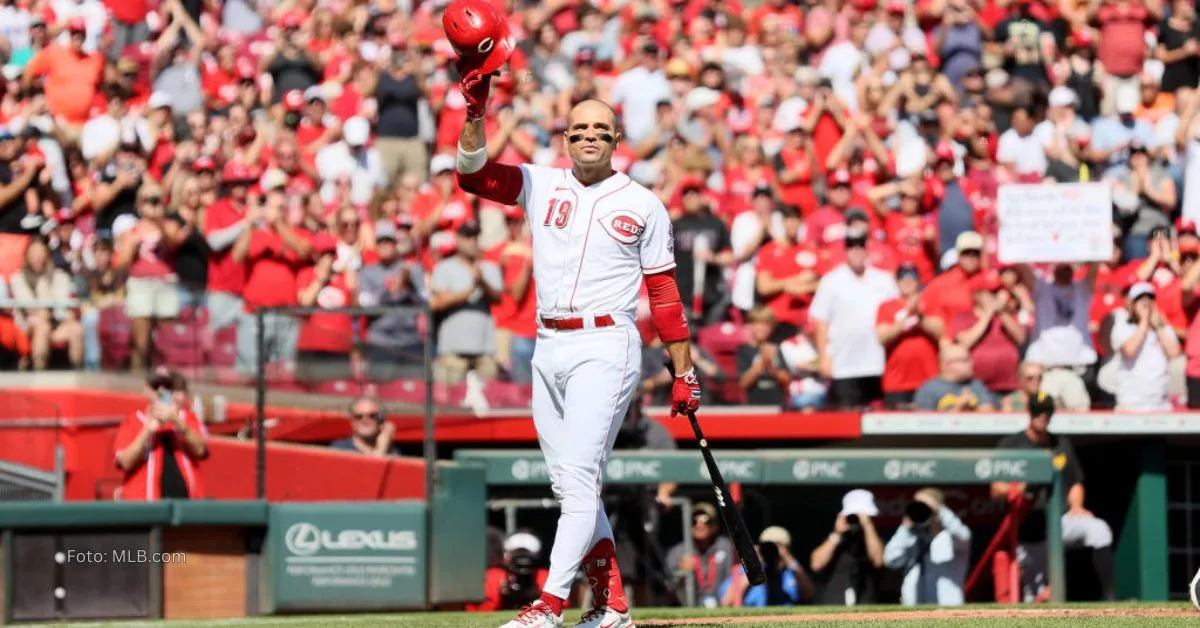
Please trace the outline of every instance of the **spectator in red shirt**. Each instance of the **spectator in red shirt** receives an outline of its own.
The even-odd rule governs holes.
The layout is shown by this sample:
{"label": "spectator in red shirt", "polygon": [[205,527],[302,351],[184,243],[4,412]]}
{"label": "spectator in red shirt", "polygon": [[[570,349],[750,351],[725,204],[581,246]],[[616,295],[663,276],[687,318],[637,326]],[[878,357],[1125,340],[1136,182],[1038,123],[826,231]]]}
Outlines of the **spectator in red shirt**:
{"label": "spectator in red shirt", "polygon": [[186,379],[161,367],[150,374],[145,391],[148,402],[147,408],[130,413],[120,425],[114,443],[115,464],[125,475],[120,491],[120,499],[126,501],[153,501],[161,499],[201,499],[205,497],[198,466],[200,461],[207,457],[207,433],[203,424],[182,401],[186,398]]}
{"label": "spectator in red shirt", "polygon": [[1107,74],[1107,79],[1103,87],[1103,99],[1101,103],[1101,115],[1112,115],[1115,110],[1115,96],[1121,88],[1135,90],[1139,88],[1139,79],[1146,57],[1146,32],[1155,25],[1161,16],[1158,3],[1143,3],[1138,0],[1105,0],[1102,4],[1094,5],[1089,18],[1098,28],[1098,40],[1101,44],[1097,50],[1097,55]]}
{"label": "spectator in red shirt", "polygon": [[[209,250],[208,289],[208,304],[210,327],[214,331],[236,323],[243,310],[243,291],[245,286],[246,268],[244,261],[236,259],[232,256],[233,247],[240,237],[253,229],[255,218],[249,211],[248,192],[250,184],[258,179],[258,170],[231,161],[224,169],[221,176],[223,197],[208,207],[204,213],[203,226]],[[209,159],[200,157],[194,165],[194,169],[205,169],[212,165]]]}
{"label": "spectator in red shirt", "polygon": [[[266,192],[260,208],[252,205],[246,214],[248,224],[234,244],[231,254],[234,261],[245,265],[244,315],[238,319],[237,346],[237,368],[240,373],[251,374],[257,371],[258,353],[256,310],[265,307],[285,307],[298,305],[297,272],[309,263],[312,249],[309,233],[290,224],[285,210],[283,192],[277,188]],[[278,312],[265,312],[263,316],[264,342],[268,362],[275,360],[291,361],[295,357],[298,331],[297,320],[289,314]]]}
{"label": "spectator in red shirt", "polygon": [[503,291],[500,301],[492,307],[492,315],[496,325],[497,360],[502,368],[509,372],[511,381],[520,384],[531,384],[533,376],[531,364],[537,332],[536,314],[537,310],[536,293],[532,275],[532,263],[531,235],[522,208],[513,206],[506,208],[507,239],[494,246],[485,257],[499,266],[503,279]]}
{"label": "spectator in red shirt", "polygon": [[775,315],[776,324],[774,340],[779,341],[795,335],[807,323],[809,307],[818,282],[819,257],[809,245],[798,242],[797,233],[802,224],[798,211],[795,207],[784,205],[778,210],[783,217],[783,230],[761,248],[756,259],[756,291],[760,300],[766,304]]}
{"label": "spectator in red shirt", "polygon": [[[933,278],[937,260],[938,232],[934,214],[922,212],[923,186],[919,179],[912,178],[885,184],[872,190],[870,198],[877,212],[882,216],[887,240],[895,252],[898,262],[912,265],[919,271],[922,282],[926,282]],[[891,211],[895,196],[899,197],[897,211]]]}
{"label": "spectator in red shirt", "polygon": [[[355,337],[352,318],[349,314],[332,312],[318,312],[302,317],[297,343],[297,378],[303,381],[319,381],[345,378],[350,376],[350,356],[355,350]],[[330,237],[321,237],[312,245],[316,264],[300,269],[296,280],[298,306],[333,310],[353,307],[357,304],[358,286],[357,270],[353,268],[336,269],[337,243]]]}
{"label": "spectator in red shirt", "polygon": [[785,134],[783,147],[775,158],[775,168],[781,202],[797,207],[805,218],[818,208],[818,201],[812,186],[813,179],[819,171],[811,141],[798,120],[784,126]]}
{"label": "spectator in red shirt", "polygon": [[938,332],[924,315],[920,291],[921,285],[920,272],[914,264],[908,263],[901,265],[895,274],[900,296],[882,303],[877,312],[876,333],[887,354],[882,383],[885,407],[890,410],[906,410],[912,408],[915,392],[924,382],[938,375]]}
{"label": "spectator in red shirt", "polygon": [[934,278],[927,286],[924,293],[927,307],[926,312],[944,342],[953,340],[953,336],[945,332],[957,315],[970,313],[974,311],[973,291],[969,282],[981,271],[981,254],[984,242],[981,236],[974,232],[964,232],[957,237],[954,250],[958,257],[955,266]]}
{"label": "spectator in red shirt", "polygon": [[825,193],[827,204],[806,216],[807,242],[816,247],[822,248],[822,258],[828,258],[828,249],[823,248],[843,239],[846,229],[846,220],[845,213],[851,201],[851,176],[847,169],[838,169],[830,172],[826,178]]}
{"label": "spectator in red shirt", "polygon": [[973,363],[975,376],[993,393],[1006,394],[1017,389],[1016,373],[1020,358],[1020,348],[1028,338],[1028,328],[1018,320],[1018,302],[1007,289],[1003,287],[996,273],[986,272],[975,275],[970,282],[974,305],[973,311],[959,313],[951,320],[948,332],[954,343],[968,350]]}

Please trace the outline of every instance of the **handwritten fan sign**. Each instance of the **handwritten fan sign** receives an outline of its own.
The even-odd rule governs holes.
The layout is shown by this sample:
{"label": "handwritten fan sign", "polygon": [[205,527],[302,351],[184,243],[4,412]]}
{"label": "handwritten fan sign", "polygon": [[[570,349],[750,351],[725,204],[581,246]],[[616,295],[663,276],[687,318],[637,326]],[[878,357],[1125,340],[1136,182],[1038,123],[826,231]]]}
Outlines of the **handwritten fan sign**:
{"label": "handwritten fan sign", "polygon": [[1104,261],[1110,259],[1113,245],[1111,188],[1102,183],[1079,183],[1075,184],[1009,184],[1000,186],[998,192],[998,255],[1001,263]]}

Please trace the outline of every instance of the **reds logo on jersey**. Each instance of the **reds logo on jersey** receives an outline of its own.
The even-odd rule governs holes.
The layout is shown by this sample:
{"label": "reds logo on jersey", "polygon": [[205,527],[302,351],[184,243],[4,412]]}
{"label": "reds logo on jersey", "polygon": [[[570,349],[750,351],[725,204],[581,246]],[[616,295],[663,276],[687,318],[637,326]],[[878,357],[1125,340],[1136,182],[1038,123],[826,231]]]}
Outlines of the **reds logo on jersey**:
{"label": "reds logo on jersey", "polygon": [[611,212],[600,218],[599,222],[606,233],[622,244],[631,245],[637,242],[645,230],[645,226],[642,220],[632,211],[619,209]]}
{"label": "reds logo on jersey", "polygon": [[316,300],[317,305],[323,308],[332,309],[346,307],[348,303],[344,290],[330,286],[326,286],[319,291]]}

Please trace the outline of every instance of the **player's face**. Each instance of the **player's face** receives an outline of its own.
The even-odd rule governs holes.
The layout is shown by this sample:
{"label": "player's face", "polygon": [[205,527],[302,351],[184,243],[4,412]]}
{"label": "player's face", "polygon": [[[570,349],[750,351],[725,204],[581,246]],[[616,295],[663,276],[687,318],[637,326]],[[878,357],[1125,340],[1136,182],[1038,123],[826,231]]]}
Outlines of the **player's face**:
{"label": "player's face", "polygon": [[620,135],[616,130],[616,121],[611,109],[601,103],[594,101],[586,101],[576,106],[571,112],[568,121],[568,127],[564,134],[567,144],[569,157],[576,165],[587,166],[609,164],[616,146],[620,139]]}

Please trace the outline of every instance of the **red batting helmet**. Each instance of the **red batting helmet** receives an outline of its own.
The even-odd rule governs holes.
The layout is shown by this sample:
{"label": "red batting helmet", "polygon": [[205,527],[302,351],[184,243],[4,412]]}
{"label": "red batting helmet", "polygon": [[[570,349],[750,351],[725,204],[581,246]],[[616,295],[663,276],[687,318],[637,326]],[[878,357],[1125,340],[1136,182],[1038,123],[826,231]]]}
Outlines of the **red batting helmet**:
{"label": "red batting helmet", "polygon": [[457,54],[464,62],[466,71],[477,70],[485,75],[494,72],[506,62],[514,50],[515,42],[511,34],[508,19],[488,0],[455,0],[444,10],[442,22],[447,37]]}

